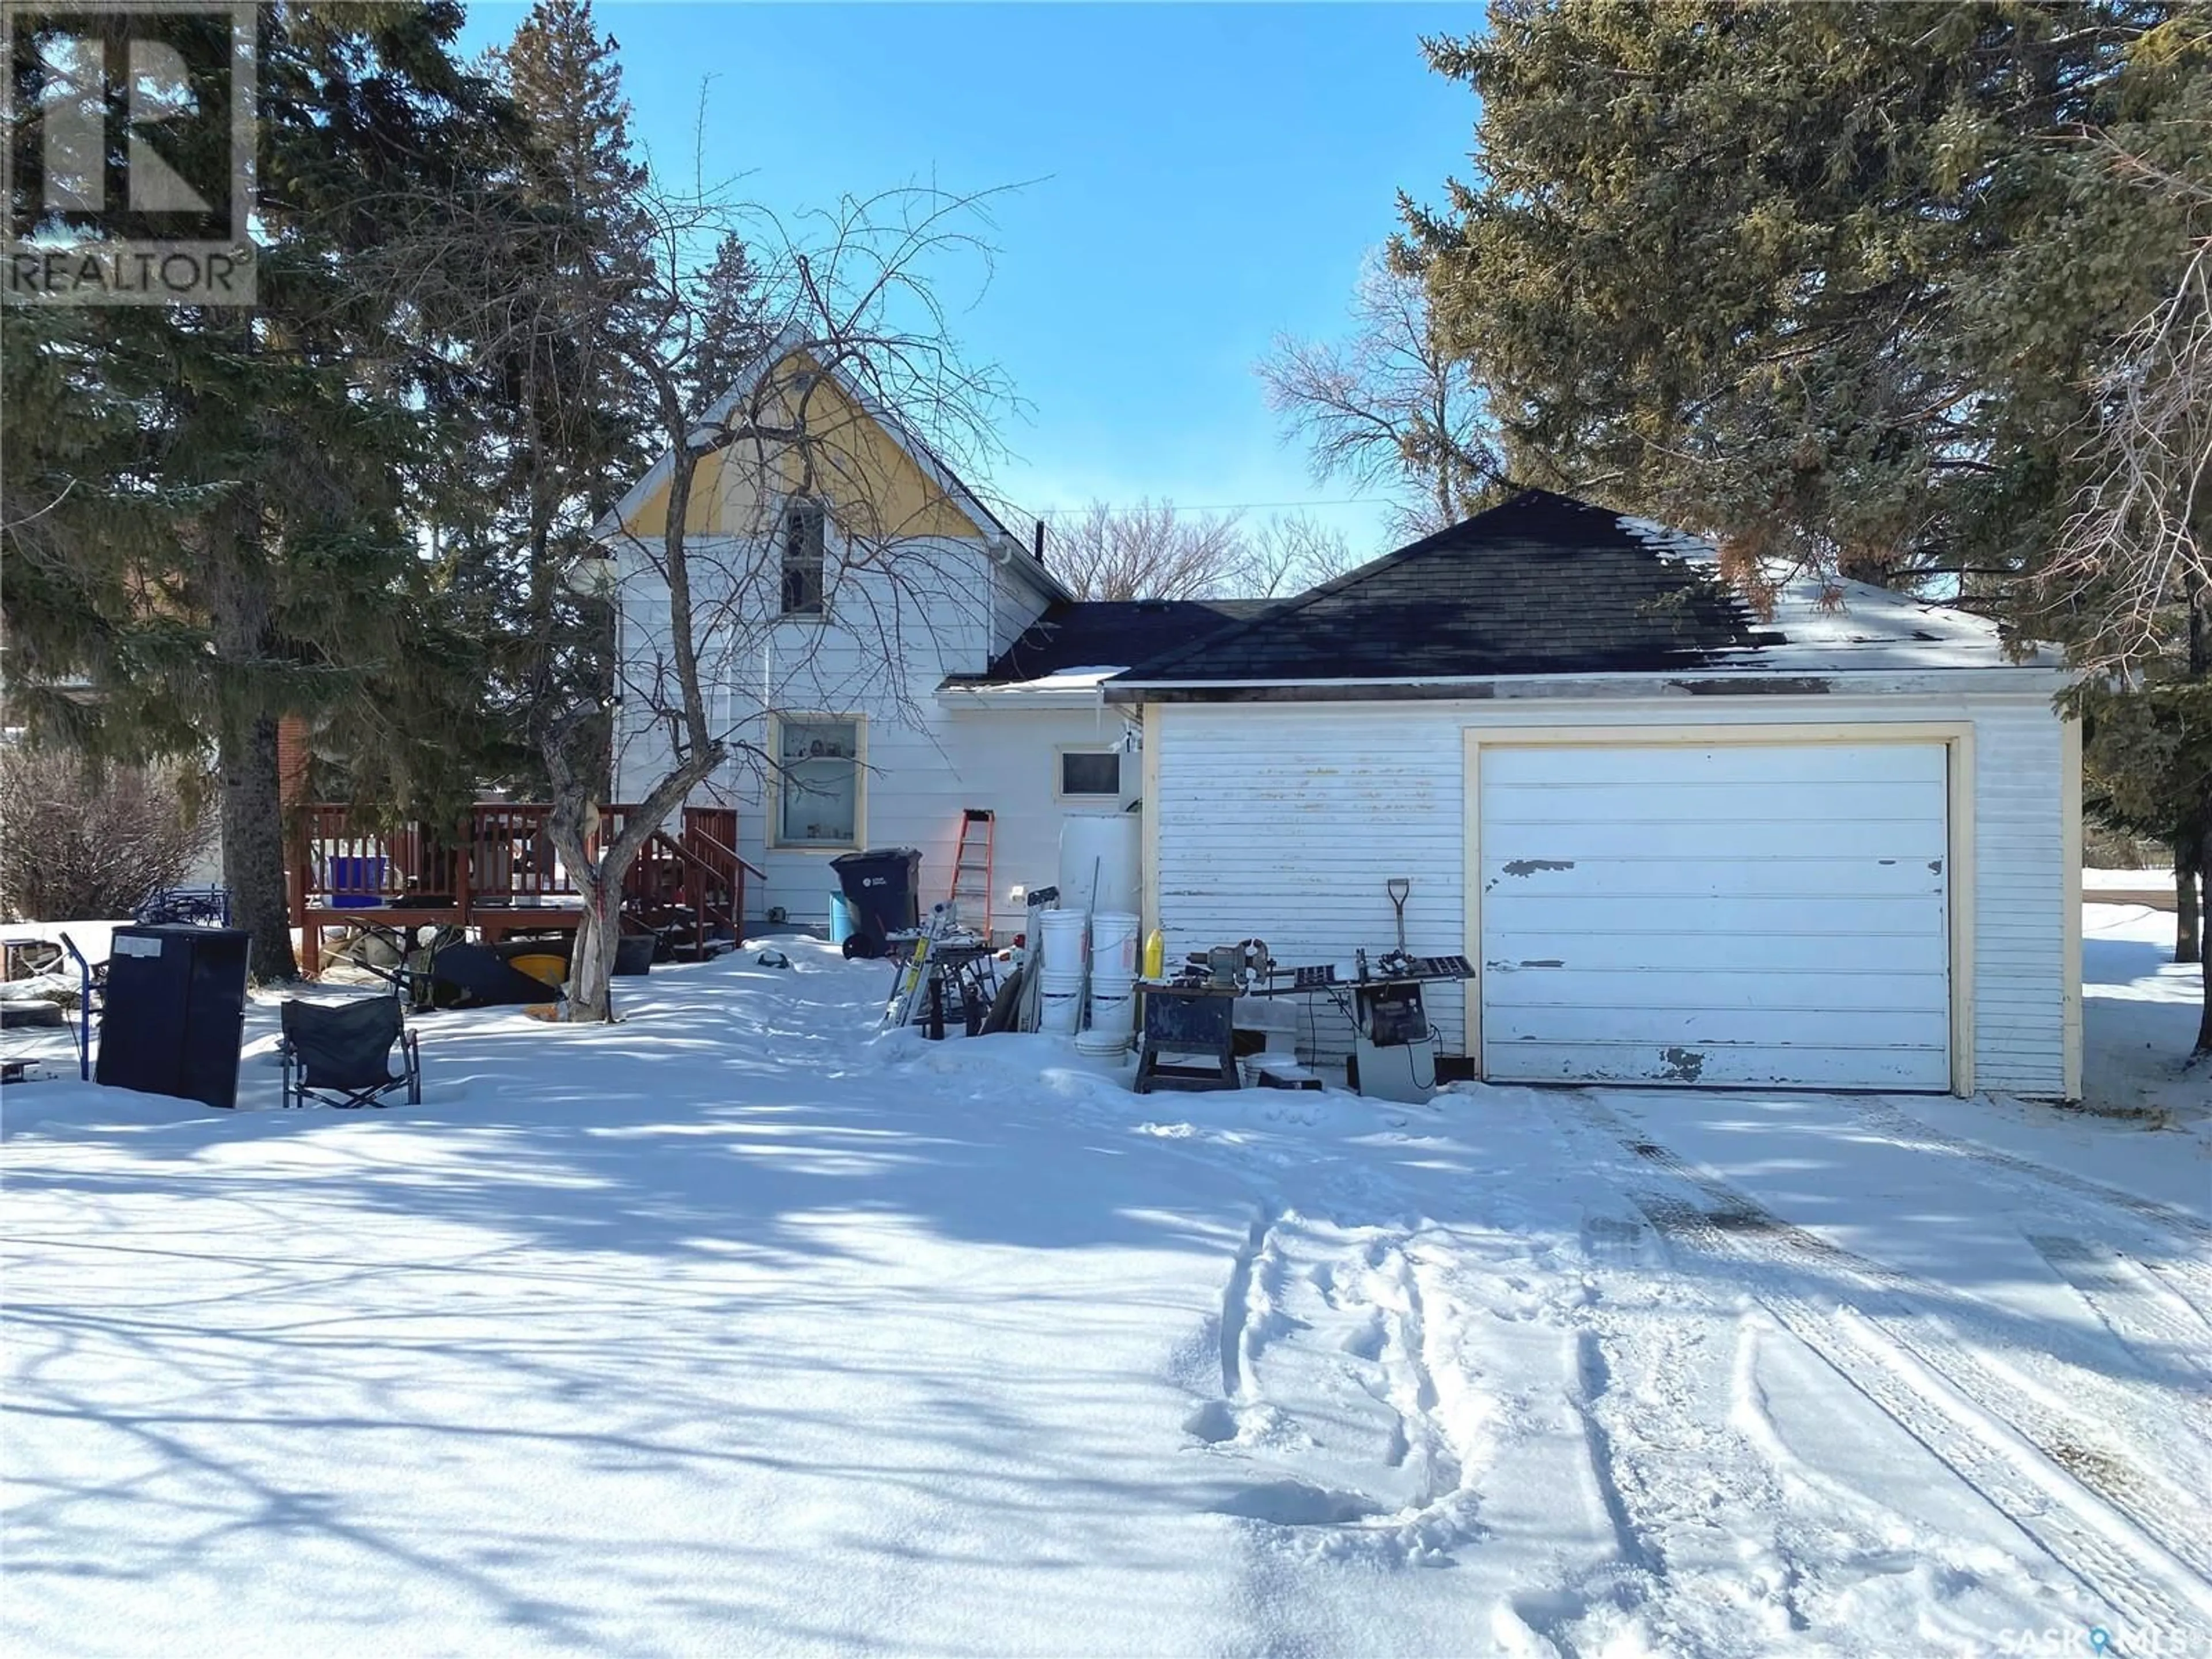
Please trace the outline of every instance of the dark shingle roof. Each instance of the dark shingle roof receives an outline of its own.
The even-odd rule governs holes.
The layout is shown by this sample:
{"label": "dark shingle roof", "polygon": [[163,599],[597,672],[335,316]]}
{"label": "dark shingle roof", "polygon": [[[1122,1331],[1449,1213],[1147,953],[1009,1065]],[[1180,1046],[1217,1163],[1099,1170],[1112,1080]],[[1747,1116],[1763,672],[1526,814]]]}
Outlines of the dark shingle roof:
{"label": "dark shingle roof", "polygon": [[1724,651],[1756,644],[1751,615],[1705,566],[1663,555],[1607,508],[1534,489],[1204,640],[1164,650],[1123,678],[1128,683],[1204,681],[1291,682],[1660,670],[1701,663]]}
{"label": "dark shingle roof", "polygon": [[967,685],[1014,684],[1079,668],[1129,667],[1189,647],[1237,623],[1259,615],[1283,603],[1276,600],[1138,600],[1084,602],[1054,605],[980,676],[957,676],[950,684]]}

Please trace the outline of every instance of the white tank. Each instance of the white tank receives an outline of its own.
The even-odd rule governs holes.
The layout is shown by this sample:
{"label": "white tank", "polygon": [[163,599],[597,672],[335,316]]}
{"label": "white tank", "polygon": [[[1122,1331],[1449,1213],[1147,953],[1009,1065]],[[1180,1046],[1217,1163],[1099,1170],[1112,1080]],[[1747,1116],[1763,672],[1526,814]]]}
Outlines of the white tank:
{"label": "white tank", "polygon": [[1134,913],[1139,910],[1140,855],[1140,817],[1136,812],[1071,814],[1062,821],[1058,882],[1061,908],[1078,911]]}

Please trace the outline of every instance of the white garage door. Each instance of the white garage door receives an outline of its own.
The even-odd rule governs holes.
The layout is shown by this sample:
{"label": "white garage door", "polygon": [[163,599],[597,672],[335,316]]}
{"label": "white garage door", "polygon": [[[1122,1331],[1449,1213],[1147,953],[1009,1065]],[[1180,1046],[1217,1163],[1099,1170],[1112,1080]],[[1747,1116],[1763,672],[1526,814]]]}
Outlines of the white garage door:
{"label": "white garage door", "polygon": [[1945,1090],[1950,1085],[1946,750],[1940,743],[1481,748],[1480,755],[1480,985],[1484,1075],[1495,1080],[1606,1080],[1679,1084]]}

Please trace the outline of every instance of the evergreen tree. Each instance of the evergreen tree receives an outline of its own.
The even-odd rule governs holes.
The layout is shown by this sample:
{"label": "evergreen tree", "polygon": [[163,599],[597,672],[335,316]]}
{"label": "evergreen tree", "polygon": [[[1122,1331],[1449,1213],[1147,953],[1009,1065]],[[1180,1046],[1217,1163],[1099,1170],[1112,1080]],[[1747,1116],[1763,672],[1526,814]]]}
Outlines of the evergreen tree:
{"label": "evergreen tree", "polygon": [[588,0],[539,0],[489,66],[509,96],[518,120],[477,227],[477,281],[464,283],[478,432],[469,459],[475,469],[447,521],[454,581],[481,614],[493,656],[492,696],[499,728],[514,741],[501,769],[541,789],[548,776],[544,746],[556,744],[576,774],[606,785],[612,692],[612,607],[574,579],[598,563],[590,530],[646,464],[643,398],[625,353],[626,311],[647,278],[645,228],[635,206],[647,177],[633,152],[614,39],[599,34]]}
{"label": "evergreen tree", "polygon": [[[1487,35],[1425,43],[1432,65],[1480,95],[1476,172],[1437,213],[1410,207],[1399,257],[1425,270],[1438,327],[1482,375],[1516,474],[1717,532],[1735,574],[1754,586],[1780,563],[1902,586],[1996,613],[2018,638],[2059,641],[2090,676],[2071,706],[2096,714],[2101,800],[2172,842],[2212,829],[2212,597],[2203,577],[2212,499],[2198,500],[2212,346],[2185,373],[2168,336],[2144,337],[2143,319],[2203,311],[2190,278],[2212,223],[2212,14],[2160,0],[2059,0],[2021,6],[1942,0],[1786,8],[1704,0],[1662,8],[1498,0]],[[2198,1042],[2212,1053],[2212,1001]]]}
{"label": "evergreen tree", "polygon": [[2014,8],[1954,0],[1800,7],[1700,3],[1659,8],[1500,0],[1488,35],[1427,42],[1431,64],[1481,96],[1475,176],[1451,185],[1448,213],[1411,210],[1404,253],[1426,266],[1439,325],[1489,385],[1515,477],[1587,489],[1725,532],[1733,550],[1976,598],[1999,592],[2052,542],[2076,477],[2070,463],[2099,352],[2154,302],[2186,252],[2179,216],[2142,193],[2118,190],[2079,136],[2088,126],[2150,129],[2199,26],[2182,9],[2134,0],[2081,0]]}
{"label": "evergreen tree", "polygon": [[[314,714],[354,733],[357,752],[391,725],[390,712],[436,664],[410,648],[424,579],[408,491],[430,434],[421,371],[435,356],[405,334],[410,317],[390,261],[424,204],[460,195],[488,112],[489,88],[459,71],[449,51],[462,15],[451,0],[271,7],[259,15],[255,307],[106,307],[56,321],[11,307],[3,319],[10,435],[28,430],[41,400],[67,382],[74,398],[35,445],[36,495],[63,484],[74,534],[63,544],[12,486],[5,528],[10,554],[46,554],[36,584],[8,586],[11,696],[82,676],[95,695],[77,703],[80,733],[116,752],[216,752],[226,880],[262,980],[295,972],[287,915],[275,733],[285,714]],[[25,93],[36,58],[20,52],[12,70]],[[387,771],[407,750],[390,744],[375,758]],[[187,15],[174,27],[210,27]]]}
{"label": "evergreen tree", "polygon": [[750,369],[771,343],[772,331],[766,321],[763,280],[747,244],[735,234],[725,234],[718,243],[714,256],[696,284],[699,302],[699,337],[690,357],[688,373],[694,404],[702,410],[729,390]]}

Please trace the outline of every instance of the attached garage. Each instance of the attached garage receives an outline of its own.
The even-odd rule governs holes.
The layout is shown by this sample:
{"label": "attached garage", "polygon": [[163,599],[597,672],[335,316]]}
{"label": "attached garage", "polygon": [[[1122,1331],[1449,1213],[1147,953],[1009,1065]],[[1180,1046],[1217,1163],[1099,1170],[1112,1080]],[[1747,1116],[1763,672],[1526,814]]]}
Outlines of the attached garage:
{"label": "attached garage", "polygon": [[[1788,580],[1756,616],[1719,581],[1705,543],[1584,503],[1534,491],[1107,684],[1107,699],[1141,708],[1147,909],[1171,955],[1260,937],[1279,962],[1352,963],[1395,943],[1387,883],[1410,880],[1406,942],[1414,954],[1465,954],[1477,970],[1463,997],[1432,990],[1427,1006],[1445,1046],[1491,1082],[2072,1095],[2079,1091],[2080,735],[2052,707],[2065,675],[2055,660],[2012,659],[1987,621],[1869,586]],[[1326,1064],[1348,1047],[1351,1027],[1316,1007],[1300,1031],[1300,1047]]]}
{"label": "attached garage", "polygon": [[1498,1081],[1581,1080],[1946,1091],[1953,1085],[1948,744],[1937,740],[1776,742],[1753,727],[1723,735],[1740,741],[1470,740],[1468,775],[1481,879],[1474,897],[1483,1075]]}

